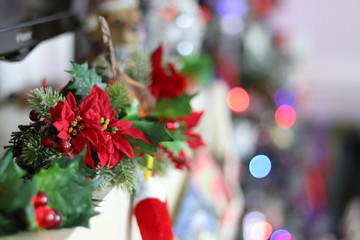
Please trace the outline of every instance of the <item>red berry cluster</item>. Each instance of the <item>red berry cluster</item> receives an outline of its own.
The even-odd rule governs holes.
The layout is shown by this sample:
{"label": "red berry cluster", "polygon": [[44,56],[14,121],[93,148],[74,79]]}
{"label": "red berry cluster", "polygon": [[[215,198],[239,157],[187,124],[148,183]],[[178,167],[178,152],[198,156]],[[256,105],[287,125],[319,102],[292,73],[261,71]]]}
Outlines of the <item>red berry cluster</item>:
{"label": "red berry cluster", "polygon": [[35,213],[37,225],[45,229],[54,229],[58,227],[61,224],[62,220],[60,212],[57,210],[55,210],[46,206],[48,203],[48,196],[43,192],[39,191],[35,197],[31,201],[35,208]]}
{"label": "red berry cluster", "polygon": [[[47,136],[42,139],[42,143],[45,147],[50,148],[55,146],[59,152],[63,153],[67,153],[71,148],[71,144],[68,140],[62,139],[60,139],[57,143],[54,138],[50,136]],[[39,114],[37,111],[33,110],[31,110],[29,114],[30,121],[31,120],[35,122],[39,120]]]}
{"label": "red berry cluster", "polygon": [[64,153],[68,152],[71,148],[71,144],[68,140],[62,139],[61,139],[56,143],[55,140],[53,137],[49,136],[43,138],[42,143],[44,146],[50,148],[50,147],[54,147],[55,145],[56,144],[57,149],[59,152]]}

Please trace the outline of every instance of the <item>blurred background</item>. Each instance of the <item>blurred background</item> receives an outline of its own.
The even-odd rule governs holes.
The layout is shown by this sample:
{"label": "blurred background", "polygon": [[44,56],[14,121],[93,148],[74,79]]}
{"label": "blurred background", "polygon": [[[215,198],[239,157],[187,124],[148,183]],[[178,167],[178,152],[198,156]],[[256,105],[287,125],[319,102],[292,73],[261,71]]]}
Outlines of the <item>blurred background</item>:
{"label": "blurred background", "polygon": [[[195,79],[194,90],[199,92],[193,102],[193,108],[205,111],[199,130],[207,143],[206,152],[198,154],[190,182],[181,199],[174,226],[179,239],[310,240],[360,240],[360,137],[359,133],[360,113],[358,106],[360,102],[360,28],[356,25],[360,20],[360,1],[312,0],[131,0],[54,1],[51,5],[45,1],[6,0],[0,3],[0,51],[0,140],[1,146],[7,145],[11,132],[17,130],[17,125],[27,123],[29,110],[26,106],[26,95],[29,89],[40,86],[45,77],[49,86],[59,89],[69,81],[70,61],[91,61],[98,51],[95,15],[106,15],[113,31],[115,45],[120,61],[126,62],[127,56],[140,47],[150,51],[163,44],[167,58],[176,62],[184,74]],[[188,211],[200,208],[191,223],[186,222]],[[115,9],[110,6],[122,6]]]}

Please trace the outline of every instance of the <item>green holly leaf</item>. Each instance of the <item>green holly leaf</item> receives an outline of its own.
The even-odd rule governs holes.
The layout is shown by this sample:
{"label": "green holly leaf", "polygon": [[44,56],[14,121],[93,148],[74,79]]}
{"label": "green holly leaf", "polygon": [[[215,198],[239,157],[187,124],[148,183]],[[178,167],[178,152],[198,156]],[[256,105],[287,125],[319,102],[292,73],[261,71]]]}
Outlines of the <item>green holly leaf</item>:
{"label": "green holly leaf", "polygon": [[179,122],[179,126],[178,129],[174,130],[170,130],[166,129],[166,131],[174,141],[184,141],[186,140],[185,131],[185,124],[183,122]]}
{"label": "green holly leaf", "polygon": [[27,228],[31,229],[35,224],[34,212],[25,211],[32,208],[31,199],[36,195],[38,186],[36,181],[31,180],[24,182],[21,179],[25,172],[14,162],[12,151],[8,150],[0,160],[0,235],[10,234]]}
{"label": "green holly leaf", "polygon": [[12,151],[8,150],[5,154],[0,161],[0,211],[11,212],[23,209],[30,201],[33,196],[35,196],[37,190],[36,185],[33,181],[28,181],[24,183],[20,182],[20,178],[24,175],[24,171],[19,168],[16,164],[13,159]]}
{"label": "green holly leaf", "polygon": [[66,96],[69,91],[73,92],[75,95],[77,100],[80,101],[86,97],[88,95],[95,84],[101,88],[103,89],[106,87],[106,83],[102,83],[102,81],[101,77],[97,75],[95,69],[89,69],[86,61],[84,64],[78,64],[74,62],[71,62],[73,69],[74,70],[66,71],[69,73],[73,76],[74,80],[69,82],[63,89],[61,93]]}
{"label": "green holly leaf", "polygon": [[163,146],[175,156],[178,156],[181,151],[189,148],[187,142],[183,141],[175,141],[171,142],[162,142],[161,145]]}
{"label": "green holly leaf", "polygon": [[[48,195],[49,201],[48,206],[61,212],[62,218],[62,222],[61,227],[83,226],[88,227],[89,219],[98,213],[93,209],[95,205],[92,199],[92,192],[95,188],[93,183],[85,178],[85,177],[79,169],[79,165],[76,160],[65,168],[61,168],[57,162],[49,169],[40,171],[34,178],[39,182],[39,190],[44,192]],[[68,161],[72,161],[69,158]]]}
{"label": "green holly leaf", "polygon": [[122,119],[130,121],[138,119],[138,103],[137,99],[134,99],[132,102],[132,103],[127,106],[125,112],[126,110],[126,116]]}
{"label": "green holly leaf", "polygon": [[12,213],[7,214],[1,211],[0,212],[0,236],[2,236],[12,234],[17,232],[21,230],[21,229],[25,229],[25,225],[23,222],[19,221],[19,216]]}
{"label": "green holly leaf", "polygon": [[181,117],[190,115],[191,114],[191,110],[190,101],[194,96],[194,95],[190,96],[185,94],[182,95],[171,99],[164,99],[158,100],[157,104],[156,109],[153,114],[156,117],[160,117],[174,119]]}
{"label": "green holly leaf", "polygon": [[151,145],[144,142],[144,141],[139,139],[127,138],[134,148],[136,154],[141,152],[145,152],[153,156],[153,153],[157,151],[157,147],[158,143],[165,141],[171,141],[173,140],[170,136],[165,129],[165,124],[167,123],[158,123],[142,121],[133,121],[133,123],[132,127],[135,128],[140,129],[149,140],[152,144]]}

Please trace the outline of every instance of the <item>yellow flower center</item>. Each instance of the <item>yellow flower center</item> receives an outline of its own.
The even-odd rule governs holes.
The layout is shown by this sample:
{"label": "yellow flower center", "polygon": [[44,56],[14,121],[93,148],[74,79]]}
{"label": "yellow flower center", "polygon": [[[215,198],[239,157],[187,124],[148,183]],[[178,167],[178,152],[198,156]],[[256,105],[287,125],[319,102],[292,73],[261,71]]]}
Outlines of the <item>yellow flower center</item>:
{"label": "yellow flower center", "polygon": [[81,131],[84,129],[84,126],[79,124],[79,123],[82,119],[83,118],[79,116],[78,115],[72,123],[71,122],[71,127],[69,127],[68,132],[70,134],[74,136],[75,136]]}
{"label": "yellow flower center", "polygon": [[102,131],[108,130],[107,129],[110,122],[110,119],[106,119],[103,117],[101,117],[100,122],[100,123],[102,126]]}

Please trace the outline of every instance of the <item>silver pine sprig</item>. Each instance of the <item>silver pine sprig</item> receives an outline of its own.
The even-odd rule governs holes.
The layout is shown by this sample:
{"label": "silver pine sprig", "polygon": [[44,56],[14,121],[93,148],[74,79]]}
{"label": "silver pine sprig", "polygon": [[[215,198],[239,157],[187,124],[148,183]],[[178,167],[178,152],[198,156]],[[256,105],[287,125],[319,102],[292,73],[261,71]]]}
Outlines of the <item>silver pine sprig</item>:
{"label": "silver pine sprig", "polygon": [[48,88],[37,88],[31,91],[28,95],[29,97],[28,102],[31,108],[38,112],[40,118],[46,118],[50,117],[50,107],[55,107],[59,101],[63,101],[65,100],[63,96],[59,93],[59,91],[54,90],[50,87],[46,87]]}

